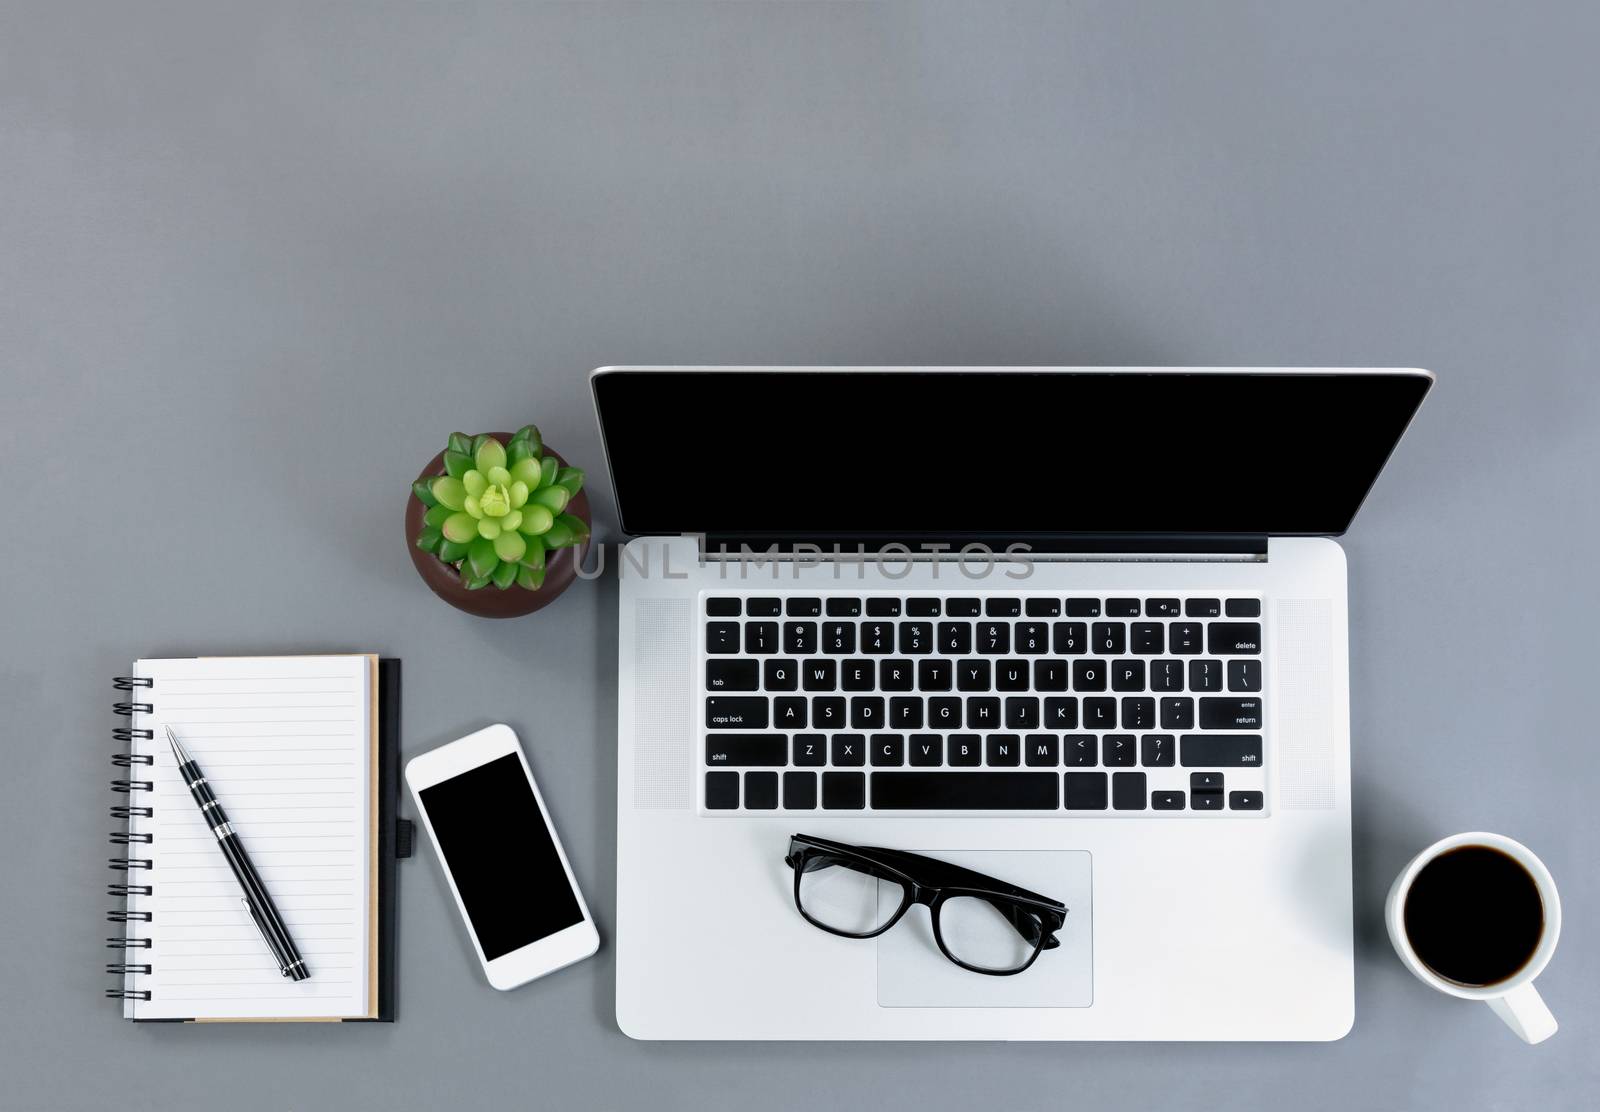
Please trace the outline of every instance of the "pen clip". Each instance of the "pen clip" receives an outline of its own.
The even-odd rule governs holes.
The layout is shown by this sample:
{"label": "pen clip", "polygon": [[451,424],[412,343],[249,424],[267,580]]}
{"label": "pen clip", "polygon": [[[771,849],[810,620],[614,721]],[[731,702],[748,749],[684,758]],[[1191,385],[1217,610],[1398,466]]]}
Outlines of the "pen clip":
{"label": "pen clip", "polygon": [[240,900],[259,932],[270,953],[280,965],[280,976],[289,977],[289,969],[279,960],[277,950],[268,935],[264,924],[248,898],[241,896]]}

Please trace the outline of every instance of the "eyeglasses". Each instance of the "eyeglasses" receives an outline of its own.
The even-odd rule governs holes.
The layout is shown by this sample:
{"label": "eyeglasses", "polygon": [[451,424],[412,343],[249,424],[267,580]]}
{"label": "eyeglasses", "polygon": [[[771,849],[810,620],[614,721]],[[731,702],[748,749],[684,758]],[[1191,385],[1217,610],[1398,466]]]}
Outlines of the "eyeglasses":
{"label": "eyeglasses", "polygon": [[1064,926],[1067,908],[1060,902],[985,875],[943,861],[903,851],[851,845],[799,834],[792,836],[785,862],[794,870],[796,907],[806,920],[821,929],[848,938],[865,939],[879,936],[895,925],[915,903],[929,907],[935,941],[949,961],[972,972],[998,976],[1016,975],[1031,967],[1041,951],[1061,945],[1054,933]]}

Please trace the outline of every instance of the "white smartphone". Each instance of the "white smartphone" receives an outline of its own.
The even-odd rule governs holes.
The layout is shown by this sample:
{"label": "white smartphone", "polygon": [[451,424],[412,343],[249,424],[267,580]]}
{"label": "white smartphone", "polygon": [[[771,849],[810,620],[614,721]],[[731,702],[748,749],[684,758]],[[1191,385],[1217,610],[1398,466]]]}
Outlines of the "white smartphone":
{"label": "white smartphone", "polygon": [[413,758],[406,765],[406,778],[490,985],[504,991],[589,957],[598,950],[599,936],[513,730],[499,723]]}

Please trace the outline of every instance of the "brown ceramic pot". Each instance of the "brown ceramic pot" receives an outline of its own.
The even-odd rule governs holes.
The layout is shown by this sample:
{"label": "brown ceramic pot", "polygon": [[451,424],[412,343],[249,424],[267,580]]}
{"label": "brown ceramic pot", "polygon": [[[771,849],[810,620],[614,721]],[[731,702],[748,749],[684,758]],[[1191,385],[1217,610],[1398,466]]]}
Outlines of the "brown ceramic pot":
{"label": "brown ceramic pot", "polygon": [[[545,582],[537,591],[514,585],[502,591],[491,584],[476,590],[468,590],[461,584],[459,572],[433,554],[418,549],[415,542],[421,530],[427,508],[408,490],[405,517],[405,536],[407,548],[417,572],[436,595],[459,610],[481,617],[505,618],[525,615],[544,608],[557,599],[575,580],[578,568],[589,550],[590,540],[547,554]],[[593,527],[586,492],[581,489],[565,510]],[[444,474],[442,450],[427,465],[417,478],[424,479]],[[555,458],[560,466],[569,466],[562,456],[546,445],[543,453]],[[503,444],[510,442],[511,433],[492,433]]]}

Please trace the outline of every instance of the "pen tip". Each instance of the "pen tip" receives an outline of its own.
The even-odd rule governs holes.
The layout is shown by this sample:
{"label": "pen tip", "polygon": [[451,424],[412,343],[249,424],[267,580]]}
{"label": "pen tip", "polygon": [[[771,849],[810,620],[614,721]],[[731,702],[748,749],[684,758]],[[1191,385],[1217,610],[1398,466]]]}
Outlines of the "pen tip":
{"label": "pen tip", "polygon": [[172,749],[180,764],[187,763],[189,759],[187,752],[186,752],[169,725],[164,725],[165,731]]}

